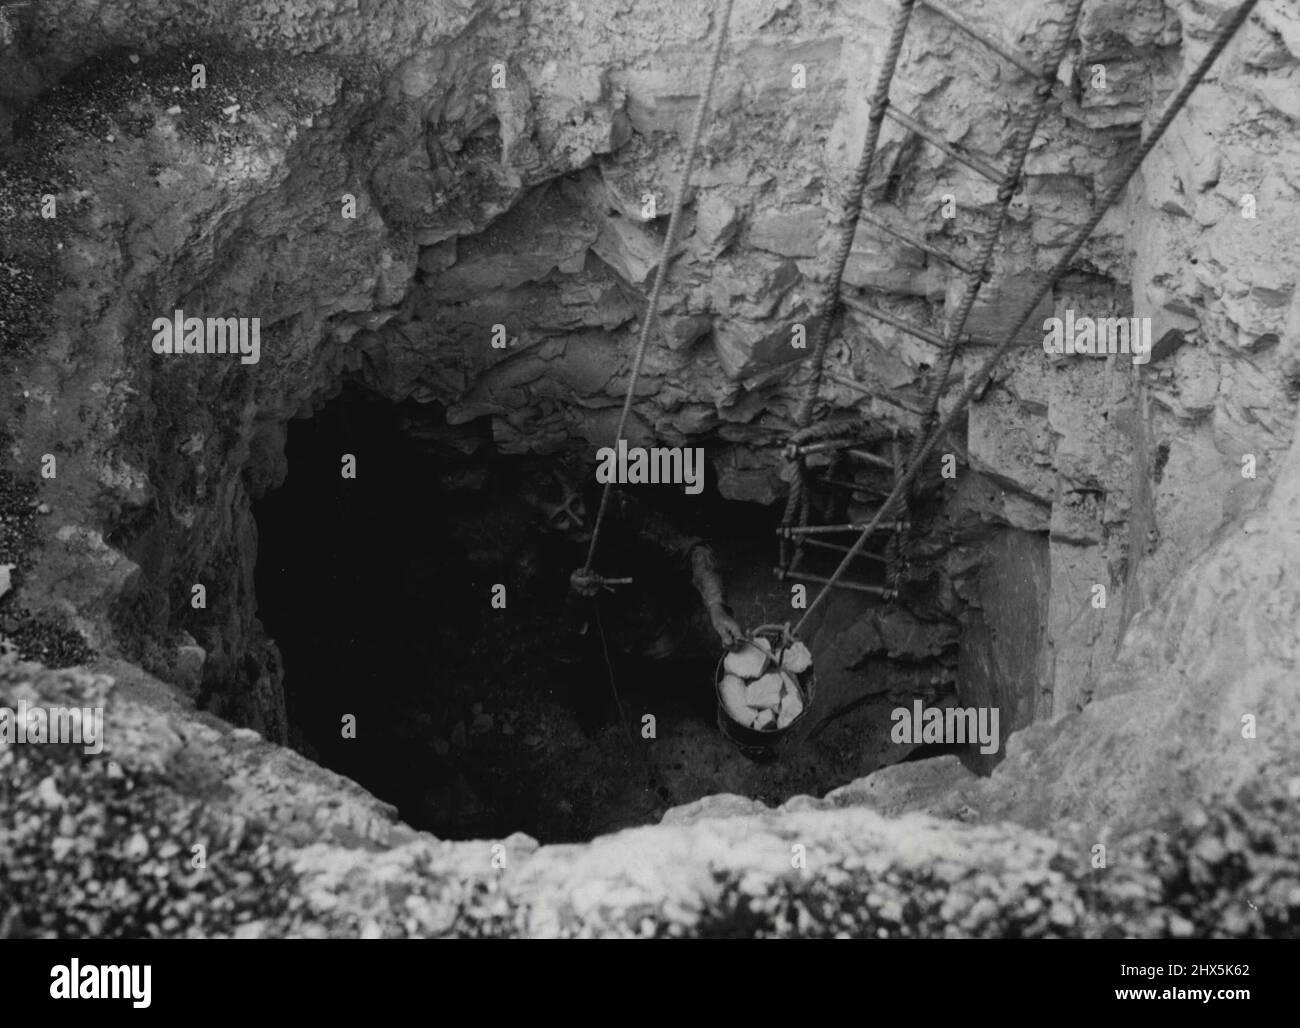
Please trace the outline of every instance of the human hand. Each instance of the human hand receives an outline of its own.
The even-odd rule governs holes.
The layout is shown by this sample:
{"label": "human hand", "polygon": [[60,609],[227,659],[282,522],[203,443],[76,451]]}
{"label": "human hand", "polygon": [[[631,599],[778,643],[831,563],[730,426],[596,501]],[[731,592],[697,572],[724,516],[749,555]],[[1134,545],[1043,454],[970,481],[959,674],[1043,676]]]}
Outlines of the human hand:
{"label": "human hand", "polygon": [[585,597],[594,597],[600,593],[603,583],[602,577],[584,568],[573,571],[570,577],[570,587],[579,595]]}
{"label": "human hand", "polygon": [[729,649],[743,640],[744,632],[736,621],[726,614],[722,608],[717,607],[710,610],[710,617],[712,625],[725,647]]}

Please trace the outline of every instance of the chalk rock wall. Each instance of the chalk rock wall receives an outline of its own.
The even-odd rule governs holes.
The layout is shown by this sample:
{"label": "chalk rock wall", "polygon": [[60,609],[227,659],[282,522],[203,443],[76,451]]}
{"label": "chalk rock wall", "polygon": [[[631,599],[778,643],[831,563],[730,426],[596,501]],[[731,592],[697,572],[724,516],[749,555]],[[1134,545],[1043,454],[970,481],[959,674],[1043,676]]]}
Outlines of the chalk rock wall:
{"label": "chalk rock wall", "polygon": [[[1049,532],[1042,690],[1032,704],[1037,716],[1064,716],[1092,700],[1133,616],[1158,600],[1185,562],[1274,482],[1292,436],[1295,410],[1294,334],[1285,329],[1300,260],[1289,224],[1297,213],[1294,88],[1297,71],[1297,14],[1291,6],[1263,3],[1153,152],[1118,208],[1101,223],[1098,244],[1059,285],[1045,314],[1151,317],[1155,352],[1139,371],[1124,358],[1035,357],[1008,363],[1004,379],[971,409],[968,438],[971,466],[1016,499],[1005,517],[1015,528]],[[1205,53],[1218,21],[1233,3],[1087,4],[1081,28],[1081,109],[1116,132],[1149,131],[1167,99]],[[973,606],[1016,606],[1026,578],[1009,563],[1002,575],[1016,584]],[[978,629],[963,640],[974,653],[995,650]],[[1092,175],[1091,196],[1107,184],[1109,169]],[[1106,90],[1095,88],[1098,64],[1106,71]],[[1030,579],[1044,572],[1042,563],[1032,563]]]}
{"label": "chalk rock wall", "polygon": [[[38,747],[3,751],[4,878],[68,903],[31,908],[0,895],[0,933],[313,934],[908,934],[1278,934],[1295,928],[1295,742],[1295,448],[1291,448],[1300,306],[1294,293],[1298,20],[1293,7],[1268,0],[1041,313],[1086,309],[1153,317],[1162,347],[1147,368],[1083,358],[1047,363],[1034,330],[951,444],[962,468],[932,529],[964,615],[961,682],[968,702],[997,703],[1020,730],[992,778],[976,779],[952,758],[895,766],[819,800],[801,796],[774,813],[722,796],[655,826],[569,848],[508,839],[509,871],[498,874],[486,844],[446,844],[408,831],[376,799],[272,743],[285,731],[276,656],[254,617],[250,500],[282,479],[284,428],[356,374],[387,394],[441,404],[453,423],[487,417],[503,449],[545,451],[607,442],[664,223],[641,218],[645,194],[667,211],[710,27],[706,11],[661,4],[279,4],[63,1],[0,11],[0,274],[6,472],[40,482],[39,544],[19,549],[6,602],[63,614],[101,650],[123,648],[271,741],[194,711],[174,691],[123,660],[98,666],[109,678],[0,665],[1,700],[107,702],[116,764]],[[705,443],[730,496],[772,501],[782,488],[775,451],[800,381],[788,327],[811,311],[837,194],[854,159],[889,10],[741,1],[662,323],[636,408],[638,435]],[[973,332],[995,336],[1206,42],[1224,0],[1099,0],[1088,5],[1063,104],[1047,117]],[[1023,87],[990,57],[921,11],[894,97],[958,142],[996,155]],[[939,242],[969,246],[988,219],[993,187],[890,128],[872,195]],[[831,381],[827,402],[909,429],[935,355],[928,345],[850,314],[829,368],[874,390],[870,399]],[[861,235],[848,278],[889,308],[936,324],[955,283],[923,256]],[[174,310],[262,317],[261,361],[154,356],[150,321]],[[133,901],[170,884],[207,901],[136,922],[88,902],[83,822],[162,834],[104,836]],[[1035,54],[1049,45],[1051,11],[990,0],[971,15]],[[147,839],[187,852],[196,826],[228,845],[229,860],[202,883]],[[1163,841],[1141,830],[1189,799],[1206,800]],[[1100,840],[1120,857],[1113,874],[1093,875],[1088,855]],[[47,95],[60,76],[90,60],[98,70]],[[792,843],[807,845],[810,877],[791,874]],[[193,63],[206,64],[208,89],[191,90]],[[513,342],[502,352],[488,344],[498,322]],[[794,63],[809,73],[805,92],[789,88]],[[1253,780],[1265,797],[1241,802],[1235,791]],[[947,222],[938,211],[950,192],[961,213]],[[38,216],[46,193],[57,199],[57,218]],[[36,478],[48,453],[58,474]]]}
{"label": "chalk rock wall", "polygon": [[[158,671],[172,671],[180,647],[198,641],[218,708],[279,738],[278,665],[253,616],[251,499],[282,479],[284,429],[356,374],[387,395],[441,405],[453,426],[486,417],[503,451],[589,450],[610,440],[713,26],[707,12],[631,3],[297,5],[66,2],[7,11],[0,137],[16,139],[5,174],[6,263],[42,270],[5,326],[14,393],[11,461],[29,475],[51,451],[62,465],[42,491],[50,510],[44,547],[18,569],[24,602],[65,612],[97,646],[140,645]],[[971,411],[968,437],[951,441],[963,471],[933,532],[953,546],[947,567],[967,632],[967,697],[1015,708],[1017,725],[1084,705],[1128,620],[1257,485],[1236,478],[1240,448],[1266,461],[1285,440],[1291,417],[1280,317],[1292,292],[1285,227],[1294,199],[1288,91],[1295,67],[1295,14],[1268,1],[1121,209],[1110,215],[1040,314],[1073,308],[1156,315],[1185,341],[1142,373],[1104,361],[1045,362],[1033,319],[999,381]],[[774,502],[784,489],[778,449],[803,375],[789,327],[809,320],[832,239],[829,230],[865,127],[865,101],[891,11],[883,2],[852,11],[757,0],[738,4],[682,238],[632,422],[634,438],[704,444],[729,497]],[[1100,1],[1087,5],[1080,40],[1029,155],[1027,180],[969,328],[996,339],[1172,87],[1195,61],[1223,4]],[[963,146],[998,158],[1028,89],[1023,77],[922,9],[910,34],[893,99]],[[872,193],[875,210],[945,246],[970,253],[993,212],[993,185],[888,124]],[[937,354],[929,344],[850,312],[827,367],[871,389],[870,397],[828,379],[825,400],[909,431]],[[940,264],[861,229],[847,280],[886,308],[936,326],[959,284]],[[176,308],[262,318],[261,362],[153,355],[148,322]],[[990,0],[970,16],[1032,55],[1049,49],[1060,11]],[[989,627],[1003,608],[1031,615],[1046,607],[1047,618],[1010,643]],[[42,89],[89,59],[100,72],[34,105]],[[1239,182],[1255,187],[1260,218],[1234,222]],[[61,216],[39,220],[34,197],[56,195]],[[193,64],[205,64],[208,88],[192,90]],[[959,359],[958,376],[982,359],[978,346]],[[1090,606],[1095,584],[1108,586],[1107,607]],[[192,607],[192,585],[206,585],[207,608]],[[1048,538],[1019,549],[1014,532]],[[498,324],[509,346],[489,345]]]}
{"label": "chalk rock wall", "polygon": [[[1132,206],[1135,248],[1133,282],[1135,305],[1154,319],[1157,338],[1169,332],[1169,352],[1144,378],[1138,406],[1144,439],[1143,496],[1129,537],[1146,559],[1131,562],[1129,584],[1135,595],[1125,605],[1138,609],[1162,595],[1187,553],[1199,550],[1224,526],[1241,517],[1280,475],[1293,436],[1298,380],[1297,281],[1300,276],[1300,244],[1292,227],[1300,205],[1300,106],[1300,13],[1292,6],[1261,4],[1258,29],[1245,34],[1235,60],[1197,92],[1144,172]],[[1183,5],[1186,65],[1203,53],[1213,14],[1231,5]]]}
{"label": "chalk rock wall", "polygon": [[1293,671],[1297,623],[1294,567],[1300,555],[1293,509],[1300,486],[1300,440],[1283,457],[1280,473],[1246,517],[1221,529],[1148,610],[1137,615],[1123,635],[1118,654],[1096,687],[1096,698],[1081,711],[1025,729],[1009,741],[1007,758],[988,778],[974,779],[951,758],[888,768],[828,796],[826,803],[866,804],[884,813],[924,810],[935,815],[977,821],[1006,819],[1036,827],[1071,819],[1097,841],[1168,814],[1193,795],[1234,795],[1247,781],[1287,782],[1296,775],[1300,753],[1296,678]]}

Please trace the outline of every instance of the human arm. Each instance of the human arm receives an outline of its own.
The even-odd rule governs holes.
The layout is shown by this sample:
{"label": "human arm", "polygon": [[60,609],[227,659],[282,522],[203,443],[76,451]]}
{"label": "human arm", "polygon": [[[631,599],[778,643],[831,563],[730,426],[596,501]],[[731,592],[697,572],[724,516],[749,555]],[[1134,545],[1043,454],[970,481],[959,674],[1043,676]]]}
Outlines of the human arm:
{"label": "human arm", "polygon": [[700,542],[690,550],[693,584],[702,598],[712,626],[725,647],[730,648],[742,640],[744,633],[738,624],[731,616],[725,602],[722,580],[717,570],[715,557],[711,548]]}
{"label": "human arm", "polygon": [[692,584],[703,602],[711,624],[724,646],[729,648],[742,640],[745,635],[726,605],[723,584],[713,549],[700,538],[683,533],[652,509],[644,509],[640,521],[640,534],[662,551],[687,565],[690,571]]}

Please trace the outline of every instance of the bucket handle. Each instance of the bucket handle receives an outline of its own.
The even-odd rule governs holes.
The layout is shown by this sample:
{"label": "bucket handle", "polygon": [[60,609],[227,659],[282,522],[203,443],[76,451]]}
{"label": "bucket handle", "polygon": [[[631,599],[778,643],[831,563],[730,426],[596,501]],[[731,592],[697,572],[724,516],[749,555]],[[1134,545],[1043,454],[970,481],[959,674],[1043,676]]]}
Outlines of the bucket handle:
{"label": "bucket handle", "polygon": [[795,641],[790,622],[782,624],[766,624],[755,627],[747,634],[750,639],[755,638],[762,634],[773,632],[780,633],[782,646],[787,647]]}

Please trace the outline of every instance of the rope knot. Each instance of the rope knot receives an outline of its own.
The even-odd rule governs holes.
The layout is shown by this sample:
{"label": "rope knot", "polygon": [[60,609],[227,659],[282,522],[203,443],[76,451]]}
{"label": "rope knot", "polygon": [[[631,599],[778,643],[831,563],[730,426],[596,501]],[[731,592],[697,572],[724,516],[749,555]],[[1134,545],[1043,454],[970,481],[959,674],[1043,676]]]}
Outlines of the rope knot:
{"label": "rope knot", "polygon": [[612,591],[612,586],[622,584],[632,584],[632,578],[607,578],[587,568],[579,568],[571,573],[570,580],[570,587],[580,595],[586,597],[593,597],[597,595],[604,589]]}
{"label": "rope knot", "polygon": [[603,586],[603,578],[593,571],[586,569],[577,569],[570,575],[570,585],[579,595],[589,597],[597,595]]}

